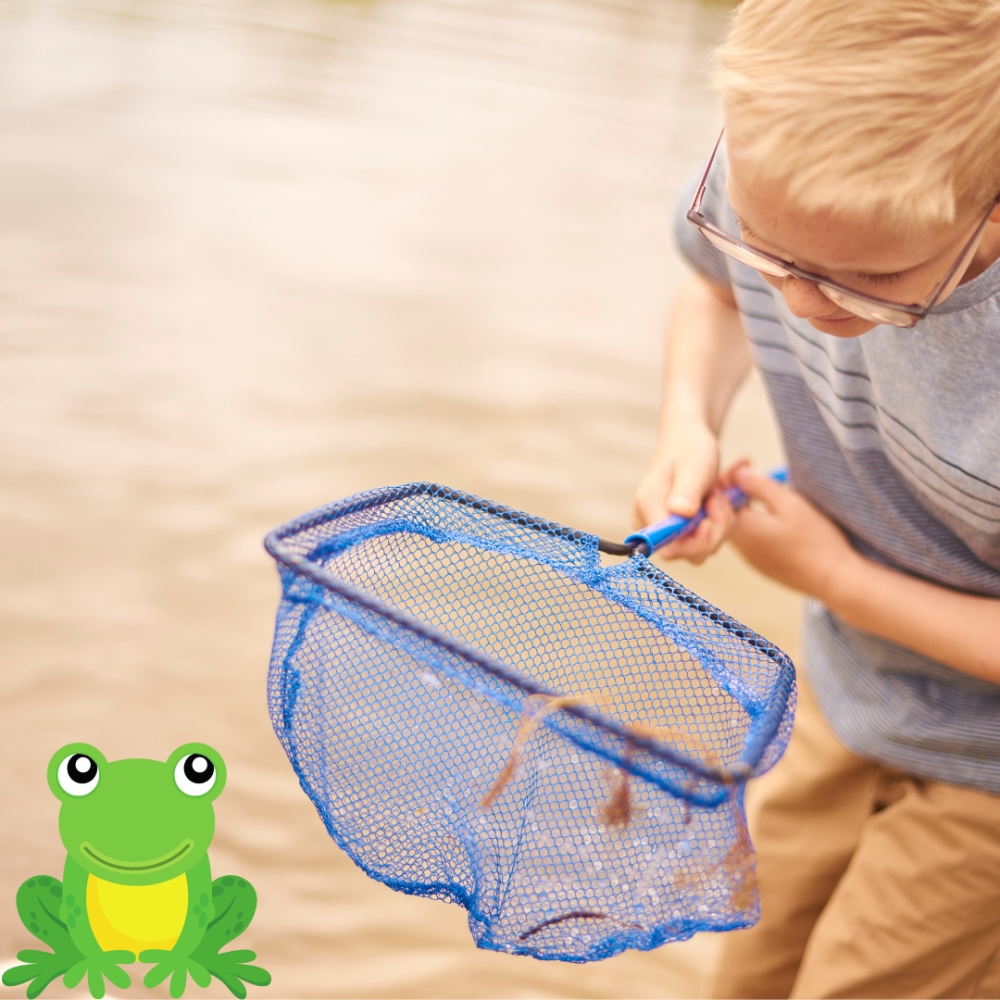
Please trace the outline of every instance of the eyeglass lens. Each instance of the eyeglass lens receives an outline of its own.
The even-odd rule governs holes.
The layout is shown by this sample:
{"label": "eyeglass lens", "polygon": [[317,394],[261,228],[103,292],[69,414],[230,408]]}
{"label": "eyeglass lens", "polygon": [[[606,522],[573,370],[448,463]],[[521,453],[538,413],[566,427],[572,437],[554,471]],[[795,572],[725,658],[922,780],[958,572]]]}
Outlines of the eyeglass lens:
{"label": "eyeglass lens", "polygon": [[897,310],[888,305],[884,306],[876,305],[856,298],[840,290],[817,282],[817,286],[826,297],[836,304],[862,318],[871,321],[901,327],[912,327],[919,317],[901,310]]}
{"label": "eyeglass lens", "polygon": [[737,260],[752,268],[777,278],[786,278],[790,272],[776,263],[757,253],[753,249],[731,241],[723,236],[703,226],[698,226],[699,231],[718,249]]}
{"label": "eyeglass lens", "polygon": [[[839,289],[817,282],[816,287],[835,304],[860,317],[869,321],[903,327],[912,327],[918,317],[904,311],[893,309],[890,305],[882,306],[867,302]],[[698,230],[718,249],[744,264],[760,272],[779,279],[787,278],[791,273],[785,268],[749,247],[739,244],[699,224]]]}

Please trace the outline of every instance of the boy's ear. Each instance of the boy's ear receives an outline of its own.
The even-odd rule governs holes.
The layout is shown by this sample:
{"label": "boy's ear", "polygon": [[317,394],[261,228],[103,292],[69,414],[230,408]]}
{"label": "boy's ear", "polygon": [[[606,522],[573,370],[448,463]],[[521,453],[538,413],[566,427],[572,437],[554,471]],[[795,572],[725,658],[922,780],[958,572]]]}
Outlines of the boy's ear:
{"label": "boy's ear", "polygon": [[990,222],[995,223],[1000,223],[1000,201],[995,206],[990,216]]}

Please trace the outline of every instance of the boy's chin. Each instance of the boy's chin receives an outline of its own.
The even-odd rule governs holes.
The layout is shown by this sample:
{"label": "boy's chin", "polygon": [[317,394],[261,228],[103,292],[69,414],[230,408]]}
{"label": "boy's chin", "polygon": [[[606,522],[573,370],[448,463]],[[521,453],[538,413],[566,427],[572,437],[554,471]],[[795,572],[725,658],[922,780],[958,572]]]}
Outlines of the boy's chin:
{"label": "boy's chin", "polygon": [[821,318],[811,318],[807,321],[816,329],[822,333],[846,339],[857,337],[875,328],[878,324],[856,317],[847,317],[843,319],[828,320]]}

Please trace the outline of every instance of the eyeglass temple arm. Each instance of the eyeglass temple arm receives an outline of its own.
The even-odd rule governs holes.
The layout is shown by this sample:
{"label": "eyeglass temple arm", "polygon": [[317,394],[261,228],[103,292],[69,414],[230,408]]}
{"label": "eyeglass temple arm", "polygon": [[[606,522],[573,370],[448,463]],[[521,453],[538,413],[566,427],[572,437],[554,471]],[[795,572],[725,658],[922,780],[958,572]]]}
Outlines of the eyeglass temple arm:
{"label": "eyeglass temple arm", "polygon": [[708,176],[722,141],[724,134],[724,128],[720,133],[710,156],[693,201],[689,212],[700,212],[701,207],[706,189]]}
{"label": "eyeglass temple arm", "polygon": [[928,299],[927,309],[933,308],[937,303],[943,291],[968,256],[970,251],[990,220],[993,212],[1000,203],[1000,192],[998,192],[987,213],[961,252],[958,258]]}

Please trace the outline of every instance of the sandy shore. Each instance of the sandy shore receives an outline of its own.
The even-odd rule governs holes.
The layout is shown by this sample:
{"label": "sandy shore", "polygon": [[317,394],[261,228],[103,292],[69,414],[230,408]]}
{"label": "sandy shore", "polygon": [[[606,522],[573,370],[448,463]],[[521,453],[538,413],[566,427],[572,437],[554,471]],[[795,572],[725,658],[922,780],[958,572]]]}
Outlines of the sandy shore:
{"label": "sandy shore", "polygon": [[[304,0],[12,2],[0,9],[0,296],[0,440],[2,533],[0,719],[0,966],[34,943],[14,914],[15,888],[31,874],[60,875],[64,855],[44,774],[51,753],[71,739],[96,743],[108,757],[165,757],[184,741],[208,741],[226,757],[231,783],[218,803],[213,872],[244,875],[259,891],[258,917],[243,938],[275,980],[253,997],[677,997],[694,995],[715,943],[708,937],[582,967],[475,951],[460,908],[400,895],[366,878],[334,847],[298,785],[268,725],[264,684],[279,585],[260,541],[269,528],[319,504],[372,486],[428,478],[616,539],[628,532],[631,495],[654,441],[662,320],[682,270],[671,242],[672,197],[715,140],[719,116],[704,84],[709,47],[722,31],[725,8],[678,0],[613,4],[596,0],[308,2]],[[794,654],[797,600],[724,553],[702,568],[672,567],[669,572]],[[726,450],[771,465],[781,457],[758,383],[744,388],[727,431]],[[54,985],[45,996],[84,995]]]}

